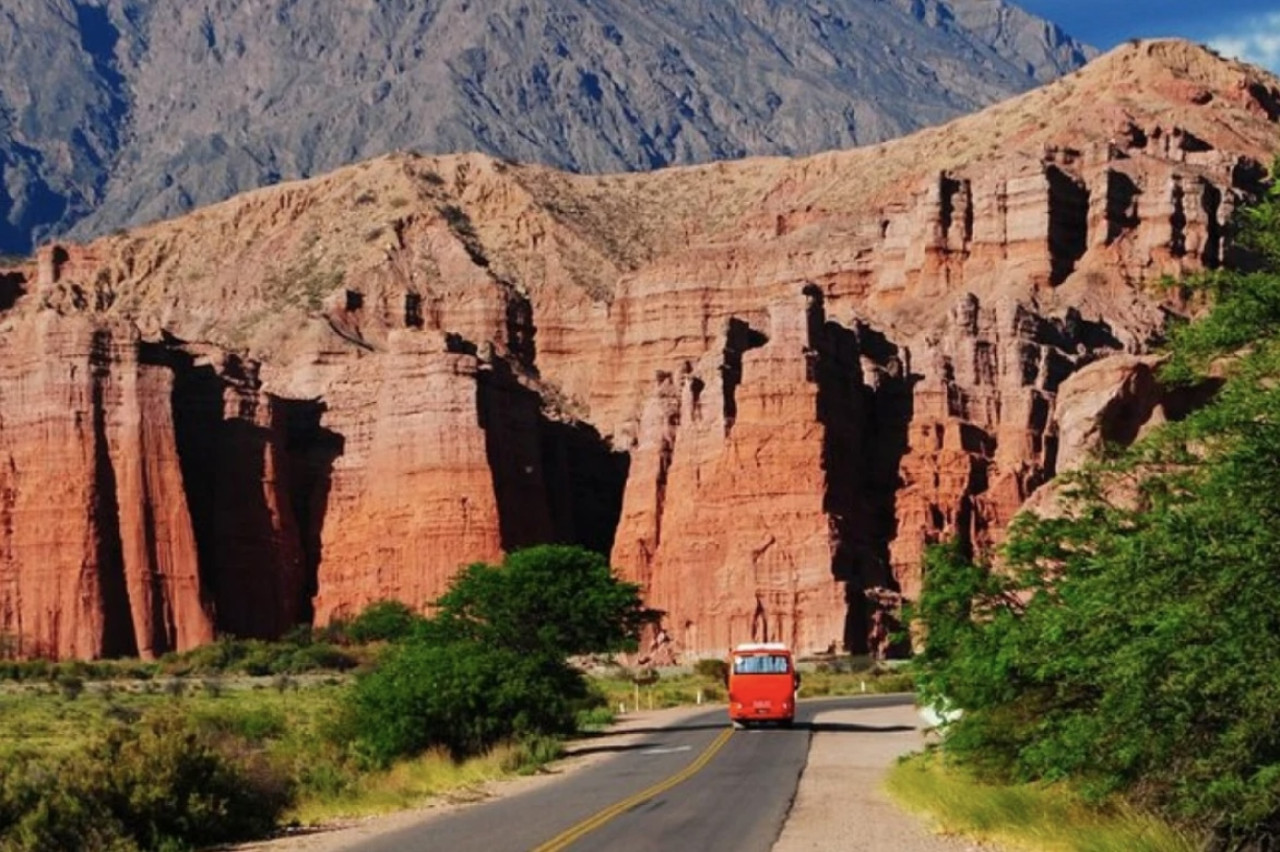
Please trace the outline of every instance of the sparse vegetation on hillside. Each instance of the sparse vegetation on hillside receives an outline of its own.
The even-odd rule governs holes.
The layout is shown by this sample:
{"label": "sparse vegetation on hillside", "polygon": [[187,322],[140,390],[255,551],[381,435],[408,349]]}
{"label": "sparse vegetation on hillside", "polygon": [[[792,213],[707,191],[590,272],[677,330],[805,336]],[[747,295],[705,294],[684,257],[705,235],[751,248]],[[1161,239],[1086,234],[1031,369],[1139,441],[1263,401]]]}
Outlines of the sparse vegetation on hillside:
{"label": "sparse vegetation on hillside", "polygon": [[313,638],[309,630],[275,642],[224,637],[215,642],[184,653],[171,653],[151,662],[132,659],[90,661],[0,660],[0,681],[55,683],[67,677],[88,681],[145,682],[166,678],[180,678],[215,675],[242,675],[249,676],[286,675],[294,676],[310,672],[351,670],[368,662],[373,656],[372,650],[350,642],[339,633],[327,636],[322,633]]}
{"label": "sparse vegetation on hillside", "polygon": [[345,270],[337,268],[327,268],[315,255],[308,253],[294,264],[268,275],[266,283],[269,289],[268,300],[273,310],[300,305],[311,311],[320,310],[324,298],[342,285],[346,276]]}
{"label": "sparse vegetation on hillside", "polygon": [[1070,479],[1061,518],[1020,518],[1005,546],[1000,571],[972,562],[955,545],[935,549],[928,557],[925,591],[916,614],[928,632],[928,646],[919,663],[924,698],[964,711],[947,729],[943,753],[982,779],[1006,782],[1065,781],[1096,802],[1122,800],[1157,812],[1190,830],[1206,833],[1218,849],[1269,849],[1280,836],[1280,581],[1280,293],[1280,187],[1274,185],[1258,206],[1240,218],[1240,246],[1252,251],[1251,272],[1213,274],[1186,285],[1204,290],[1213,306],[1205,317],[1174,331],[1166,381],[1204,382],[1210,372],[1226,380],[1209,405]]}
{"label": "sparse vegetation on hillside", "polygon": [[[937,28],[893,4],[829,0],[824,15],[839,25],[818,27],[788,4],[742,5],[700,1],[650,7],[640,16],[624,0],[605,0],[576,8],[573,24],[563,20],[561,2],[500,0],[459,6],[454,15],[437,16],[406,0],[385,0],[358,17],[338,20],[320,7],[294,6],[286,17],[266,7],[173,8],[172,15],[156,16],[110,5],[80,4],[76,15],[45,3],[6,3],[7,49],[0,56],[0,161],[5,162],[6,204],[0,219],[0,250],[21,251],[87,216],[78,235],[102,234],[117,226],[163,219],[245,190],[324,172],[379,153],[414,146],[433,152],[478,151],[579,171],[616,172],[756,154],[813,152],[886,139],[1008,96],[1082,64],[1089,50],[1049,30],[1045,22],[1012,7],[1000,11],[997,39],[988,10],[959,7],[946,28]],[[449,57],[498,53],[508,60],[478,70],[458,67]],[[490,18],[530,21],[524,28],[496,31],[484,24]],[[340,45],[346,49],[297,53],[275,45]],[[223,120],[212,135],[205,116],[214,101]],[[296,67],[302,55],[324,87],[316,87]],[[222,62],[228,44],[245,62]],[[907,48],[889,53],[867,49],[890,43]],[[546,53],[548,37],[563,48],[558,56]],[[734,79],[732,93],[713,81]],[[542,80],[528,77],[539,66],[547,70]],[[173,97],[197,89],[205,98]]]}

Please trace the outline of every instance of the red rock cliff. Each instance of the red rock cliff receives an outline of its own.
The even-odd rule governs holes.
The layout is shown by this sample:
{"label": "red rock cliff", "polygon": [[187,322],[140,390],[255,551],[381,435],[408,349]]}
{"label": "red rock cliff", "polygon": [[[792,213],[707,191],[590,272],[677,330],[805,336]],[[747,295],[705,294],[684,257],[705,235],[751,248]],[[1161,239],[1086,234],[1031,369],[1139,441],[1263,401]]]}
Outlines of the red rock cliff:
{"label": "red rock cliff", "polygon": [[302,620],[328,621],[387,595],[421,606],[440,592],[459,565],[539,541],[577,541],[607,553],[665,614],[671,652],[711,655],[742,639],[785,639],[804,651],[863,646],[868,618],[862,589],[875,585],[918,593],[922,548],[949,534],[989,547],[1022,504],[1101,436],[1131,438],[1151,416],[1166,416],[1143,358],[1174,310],[1156,280],[1230,261],[1229,220],[1280,146],[1280,85],[1272,78],[1179,41],[1123,47],[1057,84],[965,119],[891,144],[797,160],[761,159],[636,175],[585,178],[474,157],[389,157],[304,183],[271,187],[176,220],[82,246],[46,247],[35,270],[0,272],[0,446],[4,450],[0,625],[29,654],[156,653],[205,641],[217,631],[271,636]]}

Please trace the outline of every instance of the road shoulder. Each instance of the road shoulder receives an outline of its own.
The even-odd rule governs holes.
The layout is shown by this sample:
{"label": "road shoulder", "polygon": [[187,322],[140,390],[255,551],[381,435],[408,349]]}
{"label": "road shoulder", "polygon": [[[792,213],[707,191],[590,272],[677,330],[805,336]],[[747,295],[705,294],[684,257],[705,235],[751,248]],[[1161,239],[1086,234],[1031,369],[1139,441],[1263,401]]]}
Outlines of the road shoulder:
{"label": "road shoulder", "polygon": [[993,847],[958,838],[937,835],[924,821],[904,811],[890,801],[882,787],[886,773],[900,755],[921,749],[924,743],[921,722],[913,706],[822,711],[815,714],[813,737],[795,800],[773,852],[860,852],[864,850],[907,852],[997,852]]}

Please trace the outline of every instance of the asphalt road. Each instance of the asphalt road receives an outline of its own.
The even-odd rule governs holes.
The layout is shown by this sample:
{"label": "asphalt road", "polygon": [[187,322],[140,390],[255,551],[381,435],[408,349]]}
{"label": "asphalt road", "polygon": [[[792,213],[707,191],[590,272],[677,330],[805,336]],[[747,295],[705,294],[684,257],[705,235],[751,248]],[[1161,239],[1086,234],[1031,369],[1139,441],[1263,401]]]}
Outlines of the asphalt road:
{"label": "asphalt road", "polygon": [[[604,747],[617,753],[541,789],[464,809],[458,813],[371,839],[350,848],[362,852],[524,852],[534,849],[625,852],[692,850],[715,852],[767,852],[778,837],[806,762],[815,714],[821,710],[909,705],[911,696],[870,696],[800,701],[795,727],[748,729],[725,736],[729,727],[724,707],[693,716],[674,726],[643,731],[644,736],[625,746]],[[585,821],[599,817],[586,831]]]}

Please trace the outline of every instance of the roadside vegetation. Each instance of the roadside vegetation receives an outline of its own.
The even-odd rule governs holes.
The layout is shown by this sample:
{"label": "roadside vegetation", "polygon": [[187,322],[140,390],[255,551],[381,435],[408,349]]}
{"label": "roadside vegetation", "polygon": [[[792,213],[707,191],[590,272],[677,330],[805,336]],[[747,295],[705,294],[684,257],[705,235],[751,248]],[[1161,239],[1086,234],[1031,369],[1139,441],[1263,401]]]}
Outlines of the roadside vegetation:
{"label": "roadside vegetation", "polygon": [[1219,850],[1273,849],[1280,838],[1280,557],[1280,187],[1275,183],[1259,204],[1240,215],[1237,246],[1247,254],[1236,272],[1217,272],[1180,284],[1186,296],[1209,306],[1202,318],[1172,330],[1162,380],[1210,396],[1208,403],[1125,450],[1114,452],[1066,481],[1061,516],[1019,518],[993,566],[974,559],[957,543],[936,547],[927,555],[925,591],[914,616],[927,634],[927,648],[916,662],[922,700],[963,714],[946,726],[939,767],[998,785],[1040,784],[1042,791],[1065,789],[1100,809],[1148,812]]}
{"label": "roadside vegetation", "polygon": [[939,759],[937,755],[917,755],[893,768],[885,785],[892,796],[909,809],[930,816],[940,830],[949,834],[976,834],[1007,848],[1043,850],[1047,852],[1197,852],[1202,844],[1158,818],[1117,801],[1102,807],[1086,799],[1066,784],[987,784],[962,768]]}
{"label": "roadside vegetation", "polygon": [[278,643],[229,639],[154,662],[4,662],[0,675],[0,850],[182,850],[263,836],[283,824],[395,810],[436,794],[466,790],[493,778],[533,770],[560,755],[560,739],[586,725],[609,722],[603,696],[566,658],[578,654],[608,654],[629,649],[647,617],[635,586],[617,581],[604,558],[578,548],[547,546],[511,554],[501,566],[475,564],[462,571],[429,619],[393,601],[375,604],[351,622],[316,631],[300,630]]}
{"label": "roadside vegetation", "polygon": [[[464,569],[428,618],[398,602],[376,602],[354,619],[316,630],[298,629],[278,642],[228,639],[155,661],[0,662],[0,850],[184,850],[264,836],[279,828],[396,811],[440,795],[463,799],[478,797],[488,781],[535,771],[560,756],[564,737],[605,727],[624,711],[685,705],[724,702],[725,661],[707,659],[679,671],[631,670],[608,662],[616,652],[632,650],[640,628],[652,615],[641,606],[636,587],[617,581],[603,557],[574,547],[540,547],[510,555],[501,566],[478,564]],[[801,697],[910,689],[910,675],[846,657],[808,663]]]}

